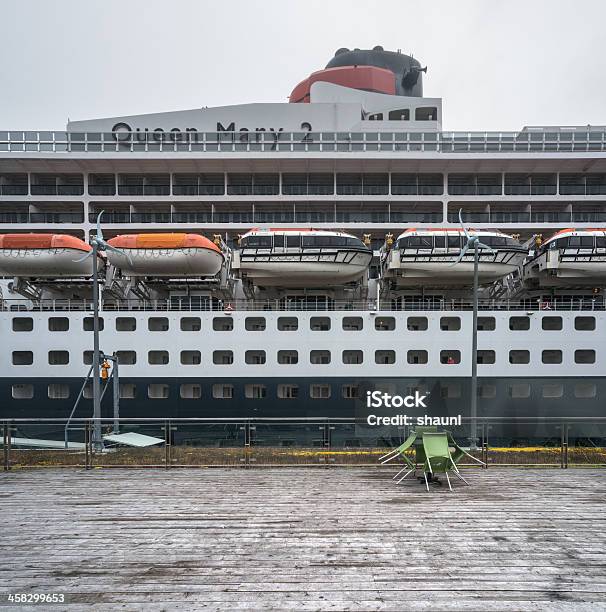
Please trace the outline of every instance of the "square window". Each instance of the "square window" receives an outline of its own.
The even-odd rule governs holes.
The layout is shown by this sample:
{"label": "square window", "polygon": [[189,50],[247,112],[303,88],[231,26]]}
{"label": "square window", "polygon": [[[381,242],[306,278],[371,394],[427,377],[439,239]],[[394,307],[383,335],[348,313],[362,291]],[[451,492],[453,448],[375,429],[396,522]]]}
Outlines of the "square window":
{"label": "square window", "polygon": [[359,389],[358,385],[351,384],[347,384],[342,386],[342,397],[346,399],[357,399],[359,396]]}

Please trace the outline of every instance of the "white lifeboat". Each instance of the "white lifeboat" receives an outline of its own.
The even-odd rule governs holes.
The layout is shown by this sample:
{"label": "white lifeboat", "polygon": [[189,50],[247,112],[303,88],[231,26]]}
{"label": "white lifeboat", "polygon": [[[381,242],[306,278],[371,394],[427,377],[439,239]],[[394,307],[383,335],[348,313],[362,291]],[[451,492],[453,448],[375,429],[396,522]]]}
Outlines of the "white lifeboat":
{"label": "white lifeboat", "polygon": [[603,285],[606,281],[606,228],[598,228],[578,229],[569,228],[558,232],[539,246],[533,258],[529,259],[524,268],[525,279],[536,279],[541,286],[586,285],[590,286]]}
{"label": "white lifeboat", "polygon": [[372,259],[372,251],[358,238],[352,235],[340,232],[309,229],[294,229],[271,228],[267,229],[253,229],[241,237],[239,249],[235,254],[233,267],[240,270],[242,275],[258,286],[305,287],[325,287],[329,285],[341,285],[357,281],[365,274]]}
{"label": "white lifeboat", "polygon": [[109,249],[106,252],[109,262],[128,276],[191,277],[207,277],[216,275],[221,269],[224,259],[222,251],[215,243],[201,235],[184,233],[157,233],[153,234],[142,234],[120,235],[107,241],[110,245],[129,255],[129,257]]}
{"label": "white lifeboat", "polygon": [[77,261],[93,250],[91,246],[79,238],[70,235],[58,234],[26,233],[22,234],[0,234],[0,276],[21,277],[33,278],[88,277],[92,276],[92,256],[82,261]]}
{"label": "white lifeboat", "polygon": [[[382,263],[384,276],[395,281],[398,286],[452,286],[473,284],[474,270],[474,253],[471,248],[459,263],[453,265],[467,241],[462,229],[439,228],[417,229],[412,228],[402,233],[387,253]],[[480,284],[489,284],[507,275],[517,269],[523,264],[528,252],[517,240],[501,232],[489,230],[468,230],[470,234],[476,235],[482,243],[490,247],[493,252],[483,250],[479,252],[478,277]]]}

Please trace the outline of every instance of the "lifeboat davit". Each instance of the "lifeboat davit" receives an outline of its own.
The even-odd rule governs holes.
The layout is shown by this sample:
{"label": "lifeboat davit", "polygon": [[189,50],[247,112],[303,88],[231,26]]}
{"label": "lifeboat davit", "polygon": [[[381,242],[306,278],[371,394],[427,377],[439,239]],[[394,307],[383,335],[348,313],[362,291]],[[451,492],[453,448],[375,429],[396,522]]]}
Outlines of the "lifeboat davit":
{"label": "lifeboat davit", "polygon": [[[455,286],[472,284],[474,273],[474,253],[472,249],[468,250],[461,261],[454,265],[467,241],[462,229],[429,229],[410,229],[401,234],[386,255],[382,263],[384,276],[393,279],[398,286]],[[481,250],[479,255],[478,270],[479,284],[491,283],[520,268],[529,251],[512,237],[497,231],[481,230],[469,230],[469,233],[478,236],[480,241],[490,247],[494,251]]]}
{"label": "lifeboat davit", "polygon": [[574,285],[603,286],[606,282],[606,228],[598,228],[576,229],[570,228],[558,232],[539,246],[533,257],[528,260],[524,267],[524,273],[525,279],[534,279],[542,286],[559,286]]}
{"label": "lifeboat davit", "polygon": [[91,246],[79,238],[70,235],[58,234],[26,233],[22,234],[0,234],[0,276],[23,277],[31,278],[88,277],[92,275],[92,257],[78,261],[92,250]]}
{"label": "lifeboat davit", "polygon": [[127,276],[191,277],[206,277],[216,275],[221,269],[224,259],[222,251],[215,243],[201,235],[184,233],[157,233],[155,234],[142,234],[120,235],[107,241],[110,245],[129,255],[129,257],[109,249],[105,252],[110,263],[121,270]]}
{"label": "lifeboat davit", "polygon": [[347,284],[358,280],[365,274],[372,259],[372,251],[358,238],[347,233],[309,229],[289,229],[272,228],[268,229],[253,229],[241,237],[239,249],[235,254],[233,267],[240,270],[242,275],[258,286],[273,286],[305,288]]}

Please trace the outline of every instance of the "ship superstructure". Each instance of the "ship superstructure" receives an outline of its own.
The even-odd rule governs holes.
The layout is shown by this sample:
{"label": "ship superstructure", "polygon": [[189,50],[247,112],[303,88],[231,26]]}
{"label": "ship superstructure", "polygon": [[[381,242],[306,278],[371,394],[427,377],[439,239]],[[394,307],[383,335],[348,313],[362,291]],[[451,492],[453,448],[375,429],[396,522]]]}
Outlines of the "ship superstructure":
{"label": "ship superstructure", "polygon": [[[606,391],[604,287],[604,225],[606,221],[606,132],[603,126],[525,127],[516,132],[445,132],[442,127],[442,100],[423,96],[423,65],[409,55],[376,49],[340,49],[328,65],[294,87],[288,103],[242,105],[69,122],[64,132],[0,131],[0,272],[4,275],[1,318],[5,348],[0,355],[2,412],[8,416],[67,416],[91,361],[91,258],[75,263],[87,250],[98,219],[108,242],[121,252],[104,251],[98,259],[102,283],[102,349],[119,358],[123,416],[352,416],[366,414],[365,391],[377,388],[399,392],[423,388],[431,398],[429,412],[466,415],[469,404],[472,254],[453,266],[464,243],[458,217],[492,249],[480,256],[479,413],[488,416],[601,414]],[[90,416],[90,389],[85,394],[82,416]]]}

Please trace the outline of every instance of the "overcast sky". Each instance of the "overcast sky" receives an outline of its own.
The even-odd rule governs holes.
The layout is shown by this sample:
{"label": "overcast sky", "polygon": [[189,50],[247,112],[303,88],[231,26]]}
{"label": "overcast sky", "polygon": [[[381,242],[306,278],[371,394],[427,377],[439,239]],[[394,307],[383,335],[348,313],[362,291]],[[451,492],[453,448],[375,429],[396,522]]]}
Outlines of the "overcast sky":
{"label": "overcast sky", "polygon": [[403,49],[428,66],[424,95],[444,98],[444,130],[515,130],[525,125],[606,125],[606,0],[175,0],[0,0],[0,129],[63,129],[68,118],[74,120],[250,102],[285,102],[293,86],[311,72],[324,67],[339,47],[371,48],[378,44],[389,50]]}

